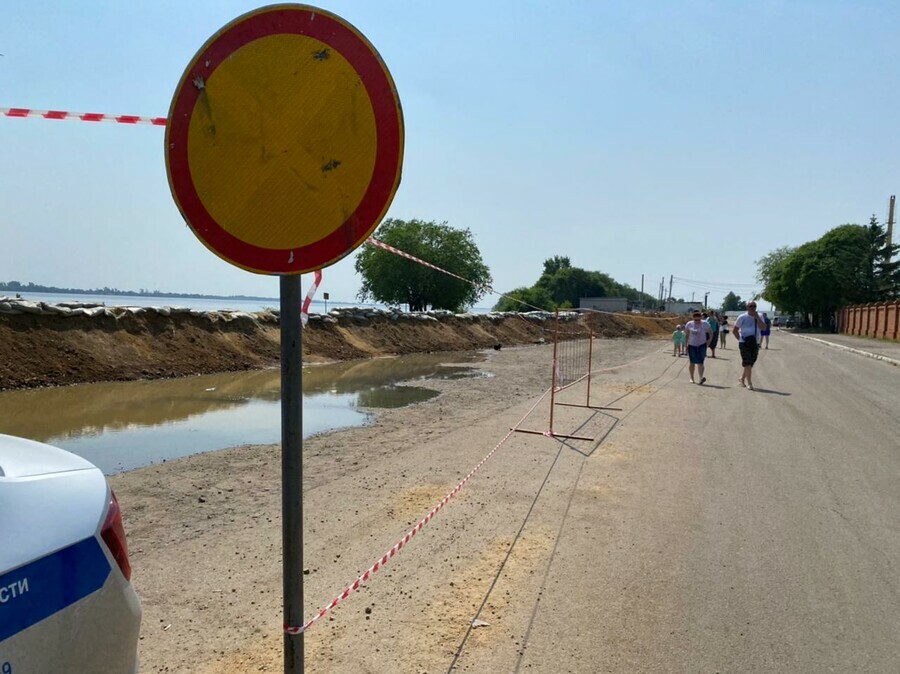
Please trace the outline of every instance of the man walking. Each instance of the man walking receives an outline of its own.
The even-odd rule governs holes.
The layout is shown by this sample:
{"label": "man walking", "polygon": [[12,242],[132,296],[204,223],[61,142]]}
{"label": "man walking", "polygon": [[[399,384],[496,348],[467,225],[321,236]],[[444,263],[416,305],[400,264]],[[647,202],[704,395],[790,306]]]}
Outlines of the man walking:
{"label": "man walking", "polygon": [[712,337],[709,346],[712,358],[716,357],[715,352],[717,347],[719,336],[719,325],[717,315],[714,311],[707,314],[702,314],[703,319],[709,324],[712,332]]}
{"label": "man walking", "polygon": [[739,382],[748,389],[753,390],[752,377],[752,369],[758,357],[760,345],[760,335],[766,328],[766,323],[758,313],[756,302],[752,301],[747,303],[747,310],[736,319],[732,331],[734,337],[738,340],[743,369]]}

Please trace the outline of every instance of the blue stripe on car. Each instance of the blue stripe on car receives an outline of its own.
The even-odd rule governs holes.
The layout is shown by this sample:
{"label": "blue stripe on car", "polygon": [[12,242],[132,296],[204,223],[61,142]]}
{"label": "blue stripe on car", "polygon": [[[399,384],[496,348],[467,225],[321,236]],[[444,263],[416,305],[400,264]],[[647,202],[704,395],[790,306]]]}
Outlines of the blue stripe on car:
{"label": "blue stripe on car", "polygon": [[0,642],[26,629],[89,595],[102,587],[111,569],[106,557],[96,538],[91,537],[0,576]]}

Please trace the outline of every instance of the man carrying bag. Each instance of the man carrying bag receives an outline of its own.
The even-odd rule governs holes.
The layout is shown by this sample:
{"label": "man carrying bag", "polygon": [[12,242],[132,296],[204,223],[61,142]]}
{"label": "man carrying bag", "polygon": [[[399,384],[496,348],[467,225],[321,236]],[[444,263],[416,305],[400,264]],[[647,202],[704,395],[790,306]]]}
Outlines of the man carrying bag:
{"label": "man carrying bag", "polygon": [[757,311],[757,305],[754,300],[747,303],[747,311],[739,316],[735,321],[732,331],[733,335],[738,340],[743,369],[739,382],[748,389],[753,390],[752,377],[752,369],[757,359],[760,346],[760,333],[766,329],[766,324]]}

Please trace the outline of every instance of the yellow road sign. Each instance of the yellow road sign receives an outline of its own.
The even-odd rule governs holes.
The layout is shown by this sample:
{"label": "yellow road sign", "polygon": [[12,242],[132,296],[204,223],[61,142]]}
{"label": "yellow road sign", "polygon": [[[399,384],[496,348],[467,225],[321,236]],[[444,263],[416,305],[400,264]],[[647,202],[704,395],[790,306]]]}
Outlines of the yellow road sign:
{"label": "yellow road sign", "polygon": [[402,112],[393,79],[376,51],[358,31],[335,15],[304,5],[276,5],[251,12],[229,23],[203,46],[185,71],[172,100],[166,134],[166,162],[171,191],[186,221],[201,241],[223,259],[256,273],[295,274],[322,268],[342,258],[366,240],[384,216],[400,181],[403,146]]}

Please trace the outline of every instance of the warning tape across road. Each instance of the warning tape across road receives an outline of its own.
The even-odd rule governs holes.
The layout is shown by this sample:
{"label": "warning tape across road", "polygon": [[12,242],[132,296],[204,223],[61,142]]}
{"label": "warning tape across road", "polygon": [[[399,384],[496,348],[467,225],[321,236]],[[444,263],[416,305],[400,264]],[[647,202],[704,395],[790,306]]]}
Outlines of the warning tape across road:
{"label": "warning tape across road", "polygon": [[485,284],[480,284],[439,267],[378,240],[370,236],[365,243],[379,247],[392,253],[418,263],[422,265],[440,272],[467,283],[479,289],[519,303],[538,311],[545,311],[545,310],[522,300],[496,291],[489,285]]}
{"label": "warning tape across road", "polygon": [[[44,119],[57,120],[72,120],[88,122],[108,122],[131,125],[142,124],[165,127],[168,121],[166,117],[152,117],[129,115],[114,115],[102,113],[83,113],[55,110],[40,110],[28,108],[6,108],[0,107],[0,115],[13,118],[39,117]],[[497,293],[490,285],[477,283],[418,258],[378,240],[373,237],[369,237],[366,242],[445,274],[472,285],[479,289],[513,301],[538,311],[547,311],[520,299],[501,293]],[[612,314],[615,312],[590,310],[595,313]],[[669,320],[653,317],[644,317],[653,320]]]}
{"label": "warning tape across road", "polygon": [[415,257],[410,254],[389,245],[370,236],[366,242],[370,244],[384,249],[397,255],[416,262],[422,265],[438,271],[479,288],[487,291],[493,293],[495,292],[491,286],[479,284],[428,262]]}
{"label": "warning tape across road", "polygon": [[433,508],[389,550],[337,596],[314,616],[301,626],[284,625],[284,631],[289,634],[299,634],[304,632],[342,602],[355,592],[392,558],[398,554],[402,549],[465,485],[470,479],[497,451],[513,434],[515,430],[534,410],[550,392],[548,388],[523,417],[469,473]]}
{"label": "warning tape across road", "polygon": [[[13,118],[39,117],[44,119],[57,120],[72,120],[88,122],[108,122],[131,125],[142,124],[165,127],[168,121],[166,117],[153,117],[129,115],[114,115],[102,113],[83,113],[55,110],[40,110],[28,108],[8,108],[0,107],[0,115]],[[518,298],[496,292],[490,285],[480,284],[448,271],[437,266],[391,246],[370,236],[366,242],[470,284],[480,289],[514,301],[538,311],[547,311]],[[617,312],[611,312],[596,310],[578,309],[583,312],[613,315]],[[666,318],[646,316],[641,316],[653,320],[672,320]]]}
{"label": "warning tape across road", "polygon": [[157,126],[167,126],[167,117],[149,117],[129,115],[112,115],[101,113],[82,113],[54,110],[39,110],[27,108],[0,108],[0,115],[16,118],[38,117],[51,120],[70,120],[88,122],[108,122],[131,125],[142,124]]}

